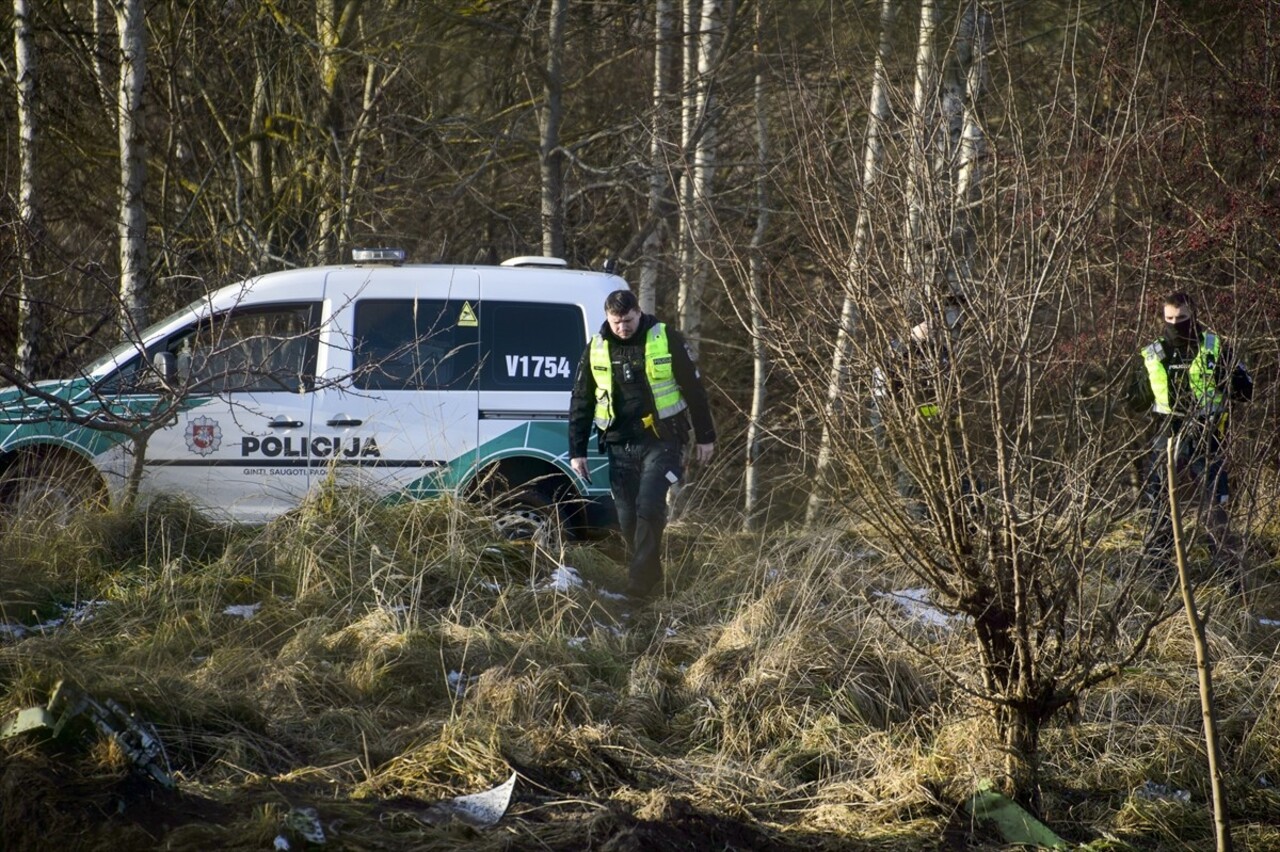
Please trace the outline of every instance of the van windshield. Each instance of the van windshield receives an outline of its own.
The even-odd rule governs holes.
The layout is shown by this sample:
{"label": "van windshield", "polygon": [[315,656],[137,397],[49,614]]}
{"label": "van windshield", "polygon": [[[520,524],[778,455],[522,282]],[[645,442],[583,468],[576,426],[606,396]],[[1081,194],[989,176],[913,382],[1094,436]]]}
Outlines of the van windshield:
{"label": "van windshield", "polygon": [[207,303],[207,299],[198,299],[145,328],[135,339],[126,339],[87,365],[83,372],[89,376],[95,376],[119,365],[131,355],[140,351],[147,341],[152,339],[161,328],[172,323],[180,317],[191,314],[201,306]]}

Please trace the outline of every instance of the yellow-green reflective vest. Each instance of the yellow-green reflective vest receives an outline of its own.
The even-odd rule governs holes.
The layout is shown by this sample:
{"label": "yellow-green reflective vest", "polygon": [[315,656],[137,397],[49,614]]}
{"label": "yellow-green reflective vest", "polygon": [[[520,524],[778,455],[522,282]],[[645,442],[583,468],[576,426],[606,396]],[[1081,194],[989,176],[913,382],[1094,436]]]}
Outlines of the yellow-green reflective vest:
{"label": "yellow-green reflective vest", "polygon": [[[1197,414],[1216,413],[1223,409],[1224,396],[1214,382],[1214,371],[1220,351],[1220,341],[1216,334],[1205,331],[1198,352],[1188,367],[1188,387],[1197,406]],[[1153,411],[1163,414],[1173,414],[1172,397],[1168,374],[1164,361],[1164,347],[1159,340],[1142,349],[1144,363],[1154,398]]]}
{"label": "yellow-green reflective vest", "polygon": [[[681,394],[673,372],[671,355],[665,323],[656,323],[646,332],[645,347],[645,373],[659,419],[668,418],[686,409],[687,405]],[[596,386],[595,426],[602,432],[607,430],[614,420],[611,392],[613,386],[612,365],[608,341],[598,333],[591,339],[589,360]]]}

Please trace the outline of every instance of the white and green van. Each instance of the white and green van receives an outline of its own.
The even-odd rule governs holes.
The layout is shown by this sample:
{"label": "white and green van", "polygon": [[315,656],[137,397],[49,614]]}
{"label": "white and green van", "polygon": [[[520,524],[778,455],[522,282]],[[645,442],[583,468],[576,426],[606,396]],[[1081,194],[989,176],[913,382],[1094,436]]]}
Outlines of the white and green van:
{"label": "white and green van", "polygon": [[140,444],[117,425],[146,423],[147,412],[170,409],[146,443],[138,495],[180,494],[204,510],[233,521],[261,522],[294,507],[327,476],[396,499],[442,494],[506,496],[523,511],[585,527],[604,526],[610,515],[604,457],[592,456],[593,486],[572,473],[567,458],[567,411],[577,363],[590,335],[602,324],[604,297],[627,284],[613,274],[569,270],[561,259],[518,257],[496,266],[406,265],[399,250],[353,251],[354,264],[270,273],[222,288],[152,326],[67,380],[0,390],[0,498],[13,504],[35,491],[119,500]]}

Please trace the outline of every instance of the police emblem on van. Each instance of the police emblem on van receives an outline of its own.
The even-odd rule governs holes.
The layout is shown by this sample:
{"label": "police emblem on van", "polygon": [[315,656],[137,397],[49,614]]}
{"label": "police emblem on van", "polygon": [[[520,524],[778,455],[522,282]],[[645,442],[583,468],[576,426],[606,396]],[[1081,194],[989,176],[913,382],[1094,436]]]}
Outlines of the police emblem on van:
{"label": "police emblem on van", "polygon": [[202,456],[210,455],[219,449],[222,437],[222,433],[218,422],[210,418],[201,416],[190,420],[185,433],[185,437],[188,450]]}

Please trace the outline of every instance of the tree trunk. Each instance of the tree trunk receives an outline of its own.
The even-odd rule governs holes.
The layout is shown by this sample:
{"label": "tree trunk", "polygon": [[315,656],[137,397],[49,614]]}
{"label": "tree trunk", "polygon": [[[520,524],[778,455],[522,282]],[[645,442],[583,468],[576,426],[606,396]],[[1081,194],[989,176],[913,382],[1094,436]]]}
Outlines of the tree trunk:
{"label": "tree trunk", "polygon": [[681,98],[681,170],[678,190],[679,200],[678,257],[679,265],[677,307],[678,316],[682,315],[684,301],[694,273],[695,251],[693,239],[694,195],[694,174],[693,161],[698,118],[696,94],[699,42],[698,35],[700,24],[700,0],[683,0],[682,19],[683,24]]}
{"label": "tree trunk", "polygon": [[910,122],[906,192],[907,220],[906,224],[904,266],[909,277],[923,295],[932,285],[936,255],[925,215],[925,205],[934,176],[930,154],[931,142],[938,130],[935,124],[936,112],[934,100],[938,89],[938,64],[934,45],[939,15],[936,0],[921,0],[919,29],[916,57],[916,71]]}
{"label": "tree trunk", "polygon": [[[255,51],[250,140],[250,164],[252,172],[252,183],[259,197],[265,202],[275,197],[275,183],[273,163],[272,144],[269,133],[268,121],[271,111],[271,63],[268,57],[262,56]],[[276,244],[278,235],[277,218],[272,214],[269,226],[261,229],[256,241],[255,251],[257,263],[264,263],[272,257],[281,254],[281,247]]]}
{"label": "tree trunk", "polygon": [[13,364],[23,375],[32,376],[36,371],[40,326],[38,304],[31,284],[36,266],[35,256],[41,241],[40,217],[36,191],[36,51],[29,16],[30,12],[27,0],[14,0],[14,39],[19,161],[18,220],[16,227],[16,243],[18,247],[17,336]]}
{"label": "tree trunk", "polygon": [[563,180],[563,155],[560,149],[560,130],[562,119],[564,33],[569,0],[552,0],[550,16],[548,50],[544,88],[544,101],[541,113],[541,142],[540,153],[541,189],[542,253],[551,257],[565,257],[565,226]]}
{"label": "tree trunk", "polygon": [[1166,443],[1166,480],[1180,587],[1185,609],[1192,635],[1196,658],[1199,690],[1214,810],[1216,847],[1217,852],[1229,852],[1233,848],[1229,824],[1228,804],[1223,783],[1222,758],[1218,738],[1209,649],[1205,631],[1205,620],[1201,618],[1195,602],[1194,594],[1187,567],[1177,495],[1177,482],[1175,459],[1175,439],[1171,436]]}
{"label": "tree trunk", "polygon": [[655,50],[653,74],[652,125],[650,141],[649,185],[647,212],[650,229],[643,242],[639,276],[638,297],[642,311],[653,314],[656,309],[656,296],[659,273],[661,269],[665,230],[662,208],[670,181],[671,170],[666,161],[667,153],[674,145],[670,135],[670,119],[672,40],[674,28],[673,0],[655,0]]}
{"label": "tree trunk", "polygon": [[311,243],[310,260],[316,263],[331,262],[337,259],[342,245],[347,239],[347,225],[342,216],[346,182],[344,178],[344,120],[338,83],[350,52],[352,37],[358,23],[363,0],[316,0],[315,17],[319,54],[319,79],[321,96],[316,125],[323,135],[317,153],[319,170],[314,183],[312,203],[317,205],[317,228]]}
{"label": "tree trunk", "polygon": [[962,128],[959,139],[954,192],[954,213],[950,251],[951,263],[947,269],[950,287],[955,292],[967,292],[971,276],[973,253],[975,249],[970,211],[980,197],[979,189],[982,177],[982,161],[986,151],[985,133],[979,118],[977,106],[987,77],[985,64],[991,26],[990,14],[974,2],[966,10],[960,41],[965,79],[962,95]]}
{"label": "tree trunk", "polygon": [[892,50],[891,31],[896,12],[895,0],[881,0],[879,44],[873,74],[868,114],[862,177],[862,196],[855,224],[854,240],[849,261],[850,282],[846,289],[832,359],[816,464],[815,484],[807,506],[806,524],[816,523],[826,500],[829,485],[826,481],[832,457],[832,429],[843,399],[845,372],[850,353],[856,316],[854,296],[859,290],[858,282],[866,275],[866,252],[870,226],[871,200],[878,184],[883,154],[882,134],[889,116],[887,89],[886,66]]}
{"label": "tree trunk", "polygon": [[703,0],[696,43],[697,65],[694,89],[693,156],[693,174],[686,217],[690,219],[687,273],[682,276],[678,302],[679,322],[693,354],[698,355],[702,300],[708,274],[707,264],[703,258],[712,232],[714,178],[717,166],[718,120],[715,92],[716,72],[724,39],[725,0]]}
{"label": "tree trunk", "polygon": [[748,532],[757,526],[759,491],[759,460],[763,419],[766,402],[768,355],[765,343],[765,318],[762,313],[762,296],[765,286],[764,242],[769,222],[769,195],[768,191],[769,139],[767,116],[767,69],[762,50],[762,1],[755,8],[755,38],[753,48],[755,71],[754,101],[756,118],[756,224],[750,245],[749,258],[751,342],[753,373],[751,412],[746,437],[747,448],[744,481],[744,527]]}
{"label": "tree trunk", "polygon": [[115,6],[119,44],[120,71],[117,104],[118,139],[120,160],[120,185],[118,234],[120,263],[120,304],[124,337],[129,338],[146,326],[146,284],[148,269],[146,238],[147,221],[144,200],[146,178],[144,136],[141,122],[145,81],[146,59],[145,25],[143,0],[116,0]]}

